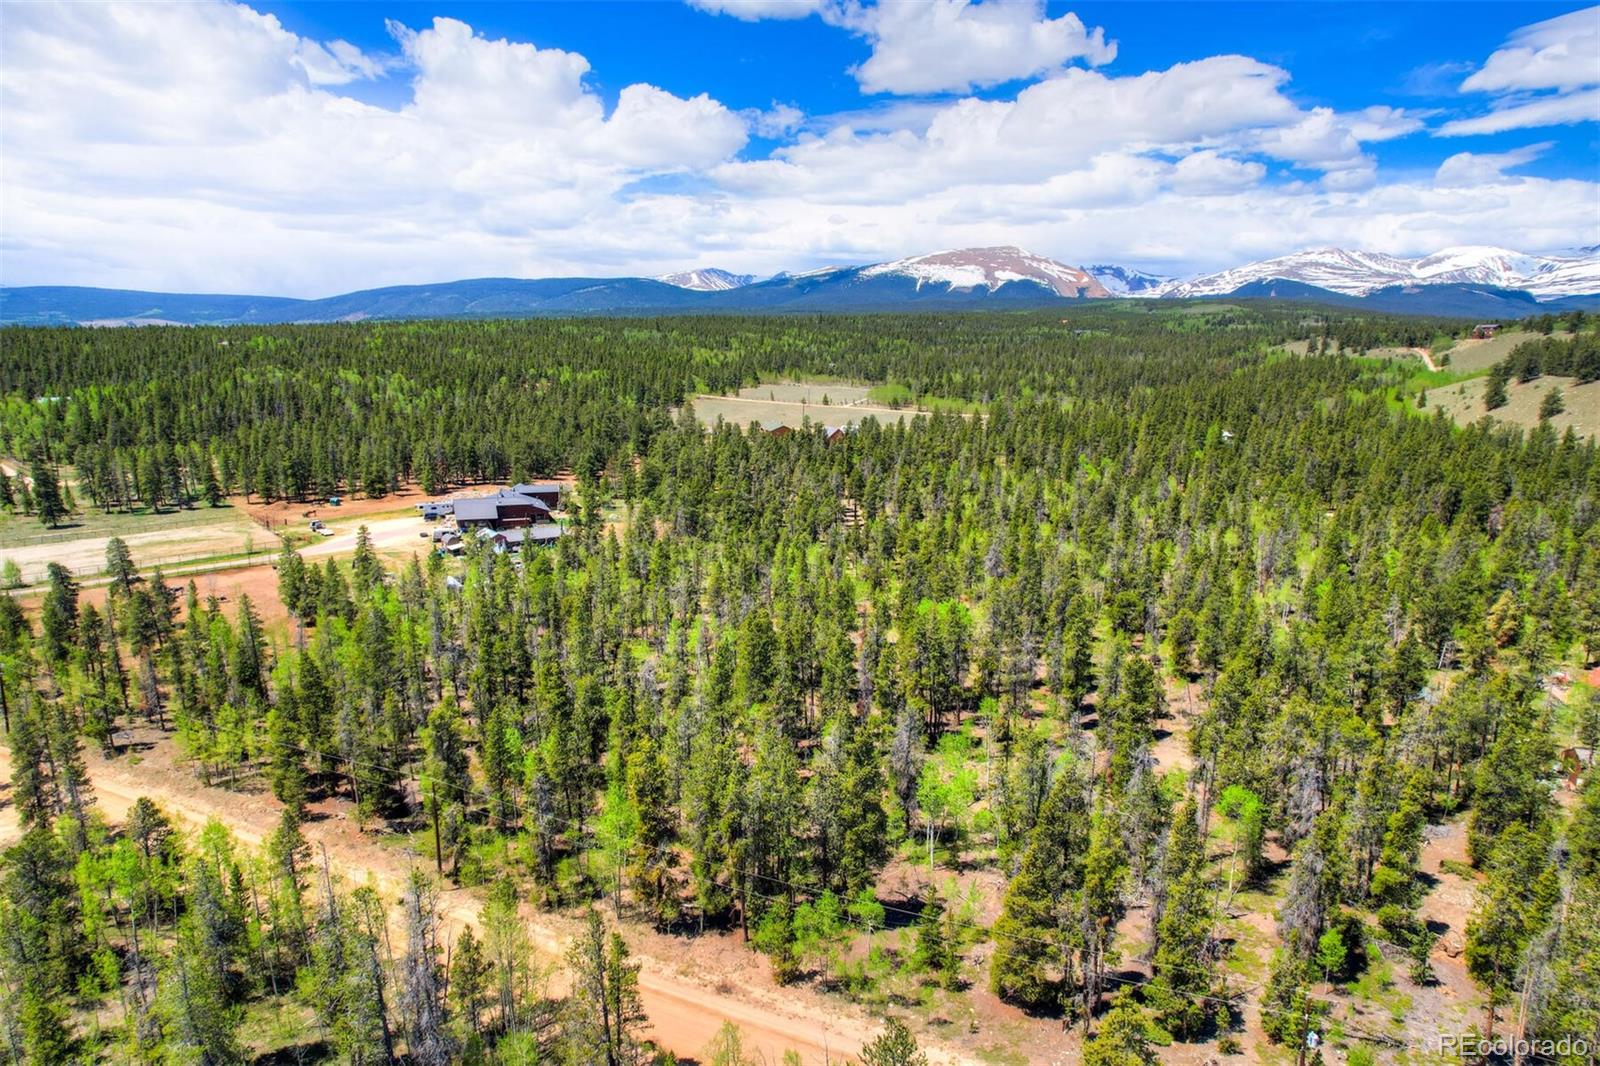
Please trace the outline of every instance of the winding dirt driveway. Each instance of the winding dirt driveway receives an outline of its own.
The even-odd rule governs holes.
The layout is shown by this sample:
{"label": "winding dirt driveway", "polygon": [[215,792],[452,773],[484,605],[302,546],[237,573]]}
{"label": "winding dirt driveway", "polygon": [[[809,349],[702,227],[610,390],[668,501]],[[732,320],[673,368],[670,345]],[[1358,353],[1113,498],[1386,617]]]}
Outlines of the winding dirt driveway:
{"label": "winding dirt driveway", "polygon": [[[690,957],[671,961],[634,952],[640,967],[639,987],[648,1022],[648,1034],[658,1045],[683,1057],[700,1057],[725,1020],[741,1027],[746,1049],[761,1061],[777,1063],[788,1048],[798,1051],[807,1065],[853,1062],[880,1026],[853,1009],[805,989],[746,986],[732,993],[727,976],[708,969],[696,973]],[[109,821],[121,821],[141,795],[155,800],[169,815],[196,828],[215,817],[244,844],[259,847],[276,826],[281,808],[270,796],[239,793],[203,785],[184,769],[160,766],[162,751],[136,765],[126,757],[108,762],[92,751],[84,753],[99,810]],[[304,829],[316,853],[326,851],[331,869],[350,883],[372,882],[393,900],[399,897],[417,857],[381,844],[377,835],[361,833],[342,813],[330,812],[324,803]],[[559,963],[580,926],[573,919],[524,907],[524,916],[531,942],[547,964]],[[478,925],[481,900],[472,890],[440,887],[439,909],[452,935]],[[15,841],[17,826],[14,808],[6,801],[0,805],[0,847]],[[925,1048],[931,1063],[948,1066],[973,1060],[943,1048]],[[10,752],[0,745],[0,781],[10,782]],[[0,799],[9,800],[9,785],[0,785]]]}

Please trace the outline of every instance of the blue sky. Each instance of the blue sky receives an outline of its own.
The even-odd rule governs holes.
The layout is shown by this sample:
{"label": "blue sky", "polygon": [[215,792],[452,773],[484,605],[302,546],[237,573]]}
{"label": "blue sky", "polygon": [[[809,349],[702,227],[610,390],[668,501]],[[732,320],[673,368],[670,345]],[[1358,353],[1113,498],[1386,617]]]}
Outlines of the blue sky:
{"label": "blue sky", "polygon": [[1525,3],[1042,4],[1031,0],[708,0],[580,4],[202,3],[13,5],[0,29],[0,281],[318,294],[352,288],[468,276],[651,273],[705,264],[757,272],[879,260],[959,245],[1013,243],[1074,263],[1114,261],[1177,275],[1323,244],[1419,255],[1455,244],[1493,244],[1533,252],[1600,243],[1600,7]]}
{"label": "blue sky", "polygon": [[[318,39],[341,38],[375,52],[394,49],[386,20],[422,27],[443,12],[468,23],[485,36],[509,38],[582,53],[594,65],[589,81],[610,104],[624,85],[643,80],[685,97],[704,91],[733,108],[762,108],[777,99],[811,114],[837,113],[884,102],[884,94],[864,94],[847,71],[870,55],[870,45],[815,18],[756,22],[716,17],[683,3],[611,1],[594,3],[470,4],[258,4],[257,9],[275,14],[287,28]],[[1134,74],[1209,55],[1239,52],[1291,71],[1291,96],[1305,103],[1351,110],[1379,102],[1397,107],[1450,109],[1461,105],[1458,83],[1517,28],[1584,8],[1574,3],[1168,3],[1164,2],[1071,4],[1047,3],[1047,17],[1074,12],[1088,25],[1104,27],[1118,43],[1118,57],[1099,69],[1112,74]],[[1592,124],[1560,130],[1554,148],[1519,172],[1548,177],[1600,175],[1600,136]],[[1381,166],[1434,169],[1456,147],[1420,136],[1397,139],[1374,148]],[[372,85],[359,95],[392,106],[402,105],[409,91],[402,74]],[[1472,138],[1486,150],[1527,140],[1511,133]],[[979,90],[985,98],[1002,99],[1019,81]],[[758,155],[776,143],[759,138],[745,154]]]}

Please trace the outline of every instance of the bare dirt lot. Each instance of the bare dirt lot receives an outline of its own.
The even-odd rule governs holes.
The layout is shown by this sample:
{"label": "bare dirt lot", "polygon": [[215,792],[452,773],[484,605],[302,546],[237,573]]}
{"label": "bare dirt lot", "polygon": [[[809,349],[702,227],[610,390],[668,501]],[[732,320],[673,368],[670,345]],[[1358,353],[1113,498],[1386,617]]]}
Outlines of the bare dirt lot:
{"label": "bare dirt lot", "polygon": [[486,484],[430,496],[408,482],[395,493],[380,497],[340,497],[340,504],[334,505],[322,500],[267,502],[236,497],[229,500],[265,528],[277,529],[286,526],[303,528],[312,517],[331,523],[358,518],[405,513],[415,513],[416,505],[423,502],[490,494],[505,486]]}
{"label": "bare dirt lot", "polygon": [[761,399],[779,402],[827,406],[870,405],[870,386],[835,383],[805,382],[772,382],[740,389],[736,395],[742,399]]}
{"label": "bare dirt lot", "polygon": [[1364,353],[1367,357],[1385,359],[1421,358],[1425,361],[1429,358],[1426,349],[1409,347],[1380,347],[1368,350]]}
{"label": "bare dirt lot", "polygon": [[48,563],[61,563],[81,579],[104,572],[106,543],[114,536],[120,536],[129,547],[136,564],[143,569],[220,556],[242,555],[250,548],[275,548],[277,543],[242,510],[202,508],[191,512],[176,512],[169,516],[123,516],[116,522],[92,515],[51,532],[34,523],[32,529],[24,529],[21,518],[9,523],[0,544],[0,557],[17,562],[27,585],[42,581]]}
{"label": "bare dirt lot", "polygon": [[718,420],[739,426],[773,421],[798,428],[808,417],[812,424],[833,425],[856,425],[870,416],[884,423],[904,421],[920,413],[914,408],[894,408],[868,403],[868,386],[793,382],[765,384],[743,388],[735,396],[697,395],[691,400],[697,419],[705,426],[715,425]]}
{"label": "bare dirt lot", "polygon": [[1481,1005],[1481,995],[1467,972],[1464,955],[1466,926],[1476,904],[1476,881],[1460,876],[1459,871],[1466,869],[1466,827],[1463,818],[1427,829],[1418,869],[1432,883],[1418,913],[1438,936],[1430,961],[1438,981],[1425,989],[1411,986],[1422,1018],[1433,1022],[1439,1032],[1463,1031]]}
{"label": "bare dirt lot", "polygon": [[[234,618],[237,606],[244,596],[248,596],[257,617],[268,625],[286,620],[288,616],[278,597],[277,571],[272,563],[260,562],[252,565],[168,576],[168,586],[182,590],[192,580],[201,601],[215,597],[229,618]],[[110,585],[102,584],[81,589],[80,602],[103,608]],[[36,590],[21,602],[25,610],[36,609],[42,598],[43,590]],[[184,608],[184,598],[180,597],[176,605],[181,620]]]}
{"label": "bare dirt lot", "polygon": [[334,536],[320,537],[299,549],[301,556],[307,559],[321,559],[331,556],[340,556],[354,552],[360,528],[366,528],[373,548],[380,551],[402,547],[414,547],[421,553],[431,548],[431,542],[421,534],[431,531],[437,524],[425,522],[419,514],[413,513],[366,521],[356,518],[328,522],[328,528],[334,530]]}

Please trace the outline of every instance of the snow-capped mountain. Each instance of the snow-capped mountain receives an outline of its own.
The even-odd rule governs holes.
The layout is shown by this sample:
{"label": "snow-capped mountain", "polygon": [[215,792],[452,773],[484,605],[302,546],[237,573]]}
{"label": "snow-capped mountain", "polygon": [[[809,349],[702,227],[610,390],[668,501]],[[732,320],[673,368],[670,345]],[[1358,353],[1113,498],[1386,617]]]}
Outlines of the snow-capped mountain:
{"label": "snow-capped mountain", "polygon": [[1101,264],[1085,267],[1086,272],[1097,280],[1112,296],[1142,295],[1151,290],[1156,289],[1173,281],[1172,277],[1152,274],[1132,268],[1128,268],[1117,265]]}
{"label": "snow-capped mountain", "polygon": [[1525,274],[1522,283],[1514,287],[1524,288],[1542,302],[1567,296],[1600,294],[1600,246],[1552,255],[1529,257],[1535,261],[1534,269]]}
{"label": "snow-capped mountain", "polygon": [[1249,283],[1274,279],[1295,281],[1347,295],[1358,295],[1412,278],[1406,260],[1380,253],[1348,252],[1334,247],[1292,254],[1256,262],[1188,280],[1169,283],[1150,294],[1168,297],[1193,297],[1226,295]]}
{"label": "snow-capped mountain", "polygon": [[1041,286],[1060,296],[1071,298],[1102,298],[1111,295],[1103,284],[1084,270],[1010,246],[941,251],[861,268],[859,275],[862,279],[897,275],[915,280],[919,289],[927,285],[941,285],[950,290],[969,290],[985,288],[991,292],[1010,282],[1026,282]]}
{"label": "snow-capped mountain", "polygon": [[753,283],[756,279],[755,275],[731,273],[717,268],[707,268],[659,275],[653,279],[676,287],[698,291],[723,291],[742,287]]}
{"label": "snow-capped mountain", "polygon": [[1493,247],[1468,246],[1451,248],[1421,258],[1404,258],[1381,253],[1324,248],[1268,259],[1185,281],[1173,282],[1136,295],[1175,297],[1222,296],[1251,283],[1274,280],[1291,281],[1346,295],[1363,296],[1393,286],[1442,285],[1479,285],[1500,289],[1525,291],[1542,301],[1600,293],[1600,255],[1586,248],[1558,255],[1530,255]]}

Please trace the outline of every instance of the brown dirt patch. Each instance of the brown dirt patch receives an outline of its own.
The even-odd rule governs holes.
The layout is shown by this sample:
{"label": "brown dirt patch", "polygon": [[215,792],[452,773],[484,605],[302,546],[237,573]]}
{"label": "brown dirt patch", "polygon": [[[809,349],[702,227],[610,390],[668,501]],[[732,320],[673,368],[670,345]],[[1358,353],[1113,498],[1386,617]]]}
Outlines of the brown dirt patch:
{"label": "brown dirt patch", "polygon": [[[255,498],[230,497],[229,502],[265,528],[304,527],[312,516],[328,521],[338,518],[354,518],[413,508],[418,503],[449,498],[462,492],[428,497],[408,482],[397,492],[382,497],[344,496],[338,506],[330,505],[324,500],[314,499],[300,502],[280,500],[268,503]],[[493,491],[496,486],[483,486],[483,492]]]}
{"label": "brown dirt patch", "polygon": [[1419,915],[1440,934],[1431,958],[1443,995],[1464,1003],[1476,999],[1477,990],[1466,970],[1464,955],[1466,925],[1475,908],[1477,880],[1461,878],[1443,867],[1447,861],[1458,870],[1467,863],[1465,819],[1458,819],[1441,826],[1428,827],[1419,865],[1421,871],[1436,880],[1419,908]]}
{"label": "brown dirt patch", "polygon": [[[276,567],[270,563],[257,563],[244,566],[199,572],[189,575],[181,573],[166,575],[167,585],[180,593],[176,605],[177,618],[181,621],[184,615],[185,595],[188,583],[192,580],[202,601],[211,596],[216,597],[230,619],[241,596],[248,595],[259,618],[269,624],[286,620],[288,615],[278,597]],[[79,598],[81,604],[91,604],[103,610],[110,587],[102,583],[81,588]],[[25,612],[33,615],[37,613],[45,591],[40,587],[18,597]]]}
{"label": "brown dirt patch", "polygon": [[1164,771],[1176,768],[1188,773],[1194,769],[1194,760],[1189,748],[1189,735],[1192,719],[1205,711],[1204,695],[1199,685],[1172,678],[1165,678],[1164,683],[1167,712],[1156,724],[1157,738],[1151,750],[1158,770]]}

